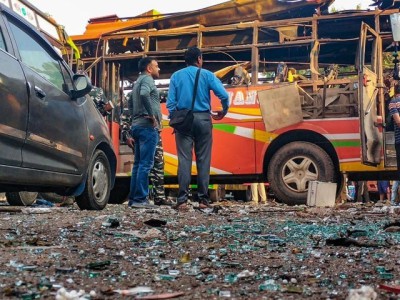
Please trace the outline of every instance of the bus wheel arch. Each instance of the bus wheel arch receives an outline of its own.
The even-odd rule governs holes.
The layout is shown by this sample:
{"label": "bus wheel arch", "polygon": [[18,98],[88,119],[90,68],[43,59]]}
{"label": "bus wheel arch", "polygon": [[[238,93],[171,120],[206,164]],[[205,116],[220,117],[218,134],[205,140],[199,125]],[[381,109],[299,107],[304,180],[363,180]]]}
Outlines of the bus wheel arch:
{"label": "bus wheel arch", "polygon": [[267,150],[264,161],[264,172],[272,190],[279,200],[289,205],[302,204],[306,204],[308,189],[308,183],[306,184],[309,180],[330,181],[338,183],[338,194],[340,189],[342,178],[340,171],[338,158],[335,150],[332,144],[323,136],[315,132],[304,130],[298,130],[282,134],[270,144]]}

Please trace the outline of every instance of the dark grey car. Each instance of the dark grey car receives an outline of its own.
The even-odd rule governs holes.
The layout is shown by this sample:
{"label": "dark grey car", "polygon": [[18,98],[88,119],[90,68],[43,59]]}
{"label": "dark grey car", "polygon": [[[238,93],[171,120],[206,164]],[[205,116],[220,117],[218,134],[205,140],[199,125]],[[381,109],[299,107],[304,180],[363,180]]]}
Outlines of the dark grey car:
{"label": "dark grey car", "polygon": [[35,28],[4,5],[0,4],[0,192],[35,191],[44,191],[76,196],[76,201],[81,209],[103,209],[107,204],[111,188],[113,187],[116,169],[116,158],[106,123],[87,94],[92,87],[86,76],[75,74],[51,45]]}

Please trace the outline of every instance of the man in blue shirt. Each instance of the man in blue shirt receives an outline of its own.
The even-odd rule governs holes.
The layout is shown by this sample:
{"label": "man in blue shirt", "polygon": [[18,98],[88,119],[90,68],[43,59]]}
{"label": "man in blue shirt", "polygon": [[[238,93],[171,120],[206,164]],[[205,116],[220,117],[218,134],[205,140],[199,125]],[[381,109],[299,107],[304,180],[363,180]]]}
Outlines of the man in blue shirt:
{"label": "man in blue shirt", "polygon": [[[210,172],[212,141],[212,123],[211,116],[216,120],[220,120],[227,114],[229,106],[229,97],[220,80],[211,72],[202,68],[199,75],[197,92],[193,109],[194,115],[194,119],[190,134],[186,134],[176,131],[176,143],[178,158],[178,176],[179,190],[177,200],[177,208],[184,207],[188,199],[188,192],[191,179],[191,173],[193,144],[196,158],[197,174],[197,192],[200,208],[204,208],[209,206],[209,200],[208,189]],[[199,48],[195,47],[191,47],[185,53],[185,62],[187,67],[176,72],[171,76],[167,101],[166,105],[170,115],[176,110],[187,109],[191,109],[196,74],[198,69],[202,67],[203,61],[202,54]],[[220,99],[222,106],[222,110],[217,112],[211,112],[211,98],[210,91],[213,91],[216,96]]]}
{"label": "man in blue shirt", "polygon": [[393,98],[390,102],[389,107],[390,115],[392,116],[394,125],[395,145],[397,163],[397,167],[399,174],[398,173],[398,178],[400,178],[400,170],[399,172],[400,166],[400,114],[399,116],[400,110],[400,84],[396,84],[394,88],[394,94],[395,94]]}

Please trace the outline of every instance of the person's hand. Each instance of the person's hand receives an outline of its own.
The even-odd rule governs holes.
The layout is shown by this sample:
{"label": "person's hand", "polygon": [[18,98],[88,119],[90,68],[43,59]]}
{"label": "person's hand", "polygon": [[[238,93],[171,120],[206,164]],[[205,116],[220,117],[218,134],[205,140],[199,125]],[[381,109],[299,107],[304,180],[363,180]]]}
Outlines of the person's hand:
{"label": "person's hand", "polygon": [[211,115],[214,120],[220,120],[226,115],[227,111],[221,110],[219,111],[213,111],[212,110]]}
{"label": "person's hand", "polygon": [[152,122],[152,124],[154,128],[157,127],[158,123],[155,117],[156,116],[146,116],[143,118],[147,118],[151,120]]}
{"label": "person's hand", "polygon": [[131,137],[130,137],[126,139],[126,144],[130,147],[128,148],[134,149],[134,139]]}

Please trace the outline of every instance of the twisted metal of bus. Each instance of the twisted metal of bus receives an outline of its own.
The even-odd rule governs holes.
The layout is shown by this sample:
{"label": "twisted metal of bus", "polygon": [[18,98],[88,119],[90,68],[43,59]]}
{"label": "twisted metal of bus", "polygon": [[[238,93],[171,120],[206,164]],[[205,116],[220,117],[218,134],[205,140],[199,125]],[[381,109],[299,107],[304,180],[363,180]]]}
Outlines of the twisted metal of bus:
{"label": "twisted metal of bus", "polygon": [[251,63],[247,61],[243,62],[238,62],[233,56],[226,52],[219,50],[212,49],[207,52],[214,52],[221,53],[227,56],[232,59],[235,63],[234,65],[226,67],[222,69],[215,71],[214,74],[221,80],[229,73],[233,71],[234,75],[230,78],[230,81],[232,85],[240,85],[244,83],[247,85],[251,84],[250,83],[250,77],[247,71],[246,70],[250,65],[251,67]]}

